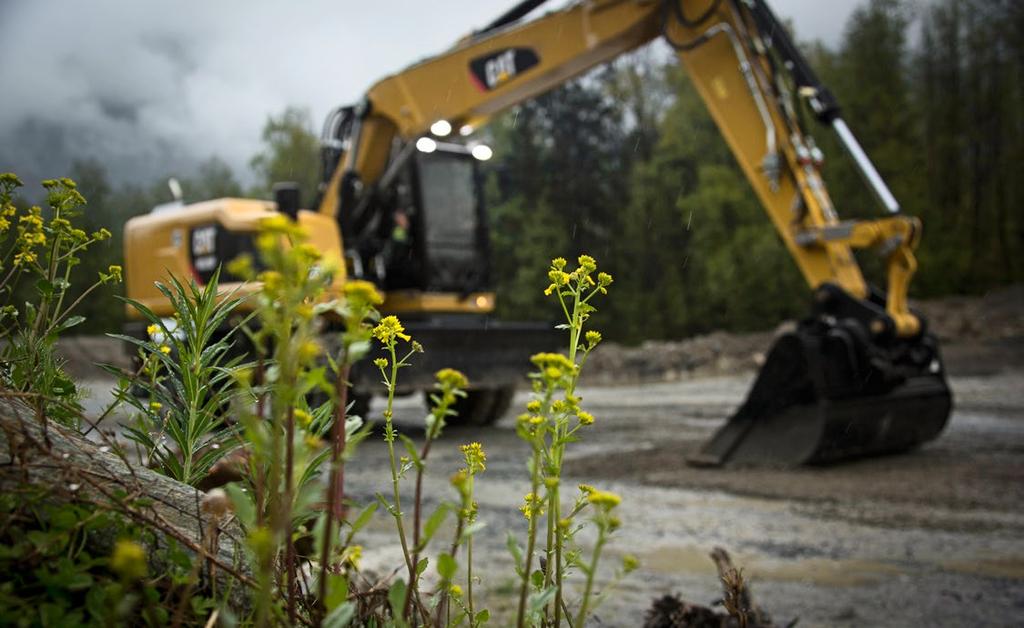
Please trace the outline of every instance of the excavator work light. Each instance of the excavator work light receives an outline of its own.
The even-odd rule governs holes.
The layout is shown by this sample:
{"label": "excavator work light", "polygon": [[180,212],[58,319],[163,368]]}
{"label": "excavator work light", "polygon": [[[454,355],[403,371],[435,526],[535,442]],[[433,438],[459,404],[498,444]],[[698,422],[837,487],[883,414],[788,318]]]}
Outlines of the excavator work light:
{"label": "excavator work light", "polygon": [[424,153],[430,153],[434,152],[437,148],[437,142],[432,139],[426,137],[422,137],[417,140],[416,144],[416,148],[420,151]]}
{"label": "excavator work light", "polygon": [[434,135],[440,137],[448,136],[452,131],[452,125],[446,120],[441,119],[433,123],[430,128],[430,132]]}
{"label": "excavator work light", "polygon": [[489,146],[482,144],[477,144],[471,148],[471,153],[473,157],[480,161],[488,161],[493,155],[493,151]]}

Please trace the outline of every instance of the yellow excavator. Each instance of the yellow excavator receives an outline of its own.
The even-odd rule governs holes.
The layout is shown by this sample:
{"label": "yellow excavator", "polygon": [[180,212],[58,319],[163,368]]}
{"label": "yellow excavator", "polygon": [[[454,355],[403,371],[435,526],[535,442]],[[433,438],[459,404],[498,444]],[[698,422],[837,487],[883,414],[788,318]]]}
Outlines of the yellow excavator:
{"label": "yellow excavator", "polygon": [[[488,424],[503,413],[530,354],[554,345],[549,325],[496,321],[489,265],[488,234],[478,163],[491,157],[491,149],[477,140],[477,131],[496,114],[660,37],[669,44],[692,80],[771,221],[812,290],[812,313],[775,343],[745,402],[723,428],[688,461],[701,466],[740,463],[805,464],[907,450],[937,436],[949,420],[951,397],[936,341],[906,300],[922,224],[905,214],[841,117],[838,107],[764,0],[583,0],[536,17],[528,17],[544,0],[526,0],[447,50],[377,82],[358,104],[332,111],[323,132],[323,181],[313,209],[303,209],[295,186],[275,186],[275,200],[221,199],[153,212],[128,221],[125,233],[128,296],[167,316],[171,306],[152,285],[170,273],[204,282],[222,264],[251,249],[260,219],[281,211],[305,226],[323,253],[345,261],[346,277],[374,280],[386,294],[383,312],[398,314],[427,350],[426,359],[404,376],[406,392],[427,389],[433,369],[444,364],[463,369],[477,385],[461,408],[464,420]],[[797,109],[808,106],[818,121],[835,132],[887,215],[867,221],[841,221],[820,174],[821,152],[798,120]],[[876,248],[887,262],[885,291],[872,288],[861,274],[853,249]],[[377,379],[368,371],[353,374],[353,386],[360,395],[372,394]],[[129,333],[144,334],[137,322]]]}

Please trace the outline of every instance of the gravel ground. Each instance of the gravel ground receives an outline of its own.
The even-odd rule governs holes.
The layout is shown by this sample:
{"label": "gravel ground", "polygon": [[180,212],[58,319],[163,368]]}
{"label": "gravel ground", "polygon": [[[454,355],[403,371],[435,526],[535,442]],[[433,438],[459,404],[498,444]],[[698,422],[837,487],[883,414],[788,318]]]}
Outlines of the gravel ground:
{"label": "gravel ground", "polygon": [[[1024,372],[1010,371],[995,376],[952,379],[958,405],[949,427],[939,439],[907,455],[871,459],[823,468],[781,469],[692,469],[682,463],[720,424],[745,393],[750,376],[712,378],[688,382],[583,390],[584,403],[599,419],[593,428],[570,450],[568,487],[584,480],[623,494],[623,527],[609,548],[610,564],[622,553],[635,553],[643,563],[601,606],[593,625],[636,626],[653,597],[673,591],[696,603],[709,604],[719,596],[715,570],[707,555],[716,544],[727,548],[752,582],[756,598],[779,619],[799,618],[802,626],[1018,625],[1024,614],[1024,388]],[[478,439],[488,452],[488,471],[477,483],[482,519],[488,523],[475,548],[484,594],[499,617],[514,606],[515,597],[505,540],[508,531],[522,537],[526,526],[516,509],[526,491],[525,446],[515,437],[511,414],[491,428],[454,428],[434,450],[427,495],[450,495],[445,478],[460,464],[456,445]],[[370,501],[375,491],[386,491],[386,450],[375,440],[365,443],[348,474],[350,492],[358,501]],[[402,401],[395,418],[402,430],[417,439],[423,408],[411,399]],[[380,548],[393,538],[389,518],[379,515],[363,539],[368,548]],[[368,551],[368,564],[383,572],[401,562],[393,549]]]}

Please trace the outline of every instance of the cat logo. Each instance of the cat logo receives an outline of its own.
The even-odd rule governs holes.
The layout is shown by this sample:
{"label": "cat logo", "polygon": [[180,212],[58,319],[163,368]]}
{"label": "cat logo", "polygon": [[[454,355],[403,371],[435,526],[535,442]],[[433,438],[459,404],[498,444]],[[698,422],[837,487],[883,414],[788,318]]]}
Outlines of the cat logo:
{"label": "cat logo", "polygon": [[539,56],[532,48],[507,48],[490,53],[486,55],[472,59],[469,64],[471,82],[482,92],[490,91],[500,87],[527,70],[539,64]]}

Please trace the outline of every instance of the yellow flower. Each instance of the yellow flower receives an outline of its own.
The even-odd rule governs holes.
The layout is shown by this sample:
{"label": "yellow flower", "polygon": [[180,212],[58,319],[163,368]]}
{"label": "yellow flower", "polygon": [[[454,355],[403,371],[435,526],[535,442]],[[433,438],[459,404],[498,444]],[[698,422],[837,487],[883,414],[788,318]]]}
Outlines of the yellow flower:
{"label": "yellow flower", "polygon": [[361,280],[349,280],[344,284],[343,291],[346,298],[359,304],[376,305],[383,303],[383,297],[372,282]]}
{"label": "yellow flower", "polygon": [[286,234],[290,233],[292,226],[292,221],[286,216],[282,214],[275,214],[260,221],[260,227],[264,232]]}
{"label": "yellow flower", "polygon": [[383,318],[380,322],[372,331],[373,336],[386,345],[390,345],[395,342],[395,338],[399,338],[408,342],[412,338],[404,332],[404,328],[399,320],[396,316],[391,315]]}
{"label": "yellow flower", "polygon": [[250,279],[253,274],[253,261],[251,255],[243,253],[228,263],[226,267],[229,273],[237,277],[245,279]]}
{"label": "yellow flower", "polygon": [[151,403],[150,401],[149,408],[153,411],[159,411],[162,407],[162,403],[156,401],[152,401]]}
{"label": "yellow flower", "polygon": [[160,330],[159,326],[155,324],[150,324],[146,329],[148,335],[151,337],[155,336]]}
{"label": "yellow flower", "polygon": [[387,367],[388,361],[384,358],[375,358],[373,362],[375,366],[376,366],[380,369]]}
{"label": "yellow flower", "polygon": [[145,577],[147,570],[146,550],[138,543],[123,539],[116,542],[109,564],[110,568],[116,573],[127,580],[136,580]]}
{"label": "yellow flower", "polygon": [[319,438],[315,436],[311,435],[307,435],[304,440],[307,447],[314,450],[318,449],[323,446],[323,441]]}
{"label": "yellow flower", "polygon": [[120,282],[123,280],[123,268],[119,265],[110,265],[108,268],[108,273],[110,277],[113,281]]}
{"label": "yellow flower", "polygon": [[319,344],[312,340],[307,340],[298,347],[297,353],[298,357],[301,361],[310,361],[316,358],[321,352],[321,348]]}
{"label": "yellow flower", "polygon": [[567,262],[563,257],[557,257],[552,260],[552,267],[556,270],[562,270],[566,266]]}
{"label": "yellow flower", "polygon": [[589,348],[591,349],[601,342],[602,338],[601,333],[597,331],[592,330],[586,332],[585,337]]}
{"label": "yellow flower", "polygon": [[594,490],[587,495],[588,502],[596,506],[602,507],[609,510],[617,506],[621,503],[621,497],[614,493],[606,491]]}
{"label": "yellow flower", "polygon": [[622,557],[622,564],[624,573],[629,573],[636,570],[640,566],[640,562],[633,554],[627,554]]}
{"label": "yellow flower", "polygon": [[343,556],[343,562],[354,569],[358,569],[362,554],[363,548],[359,545],[352,545],[345,549]]}
{"label": "yellow flower", "polygon": [[270,271],[266,271],[260,274],[258,278],[263,284],[264,291],[275,292],[282,286],[283,280],[281,273],[272,270]]}
{"label": "yellow flower", "polygon": [[457,584],[452,584],[450,588],[450,593],[455,597],[462,597],[463,593],[461,586]]}
{"label": "yellow flower", "polygon": [[581,425],[586,426],[592,425],[594,421],[593,415],[589,413],[581,410],[578,414],[578,418]]}
{"label": "yellow flower", "polygon": [[581,270],[586,274],[588,274],[596,270],[597,266],[596,262],[593,257],[584,254],[578,257],[578,262]]}
{"label": "yellow flower", "polygon": [[536,414],[540,412],[542,408],[542,403],[538,400],[532,400],[527,403],[526,409],[531,413]]}
{"label": "yellow flower", "polygon": [[322,257],[322,253],[313,245],[309,243],[304,243],[297,246],[295,250],[301,255],[312,261],[318,260]]}
{"label": "yellow flower", "polygon": [[468,380],[464,374],[457,370],[449,368],[445,368],[438,371],[435,375],[438,382],[442,388],[455,389],[462,389],[468,386]]}
{"label": "yellow flower", "polygon": [[93,238],[98,241],[108,240],[112,235],[110,231],[105,228],[102,228],[92,234]]}
{"label": "yellow flower", "polygon": [[589,495],[597,490],[591,485],[587,484],[579,484],[578,487],[583,495]]}
{"label": "yellow flower", "polygon": [[294,417],[296,421],[300,426],[304,428],[308,427],[311,423],[313,417],[307,412],[301,409],[297,408],[294,411]]}
{"label": "yellow flower", "polygon": [[568,370],[573,370],[574,366],[572,362],[569,358],[559,353],[539,353],[531,356],[531,362],[541,368],[552,366],[562,368]]}
{"label": "yellow flower", "polygon": [[158,348],[160,352],[165,355],[169,355],[170,354],[172,350],[170,346],[166,345],[162,345]]}
{"label": "yellow flower", "polygon": [[521,511],[526,519],[530,520],[536,515],[543,515],[543,501],[541,497],[535,493],[531,492],[526,494],[524,498],[524,504],[520,508]]}
{"label": "yellow flower", "polygon": [[23,251],[16,254],[13,260],[14,266],[20,266],[30,264],[36,262],[37,256],[34,252],[28,251]]}
{"label": "yellow flower", "polygon": [[486,455],[480,442],[474,442],[461,447],[468,470],[471,475],[486,470]]}

